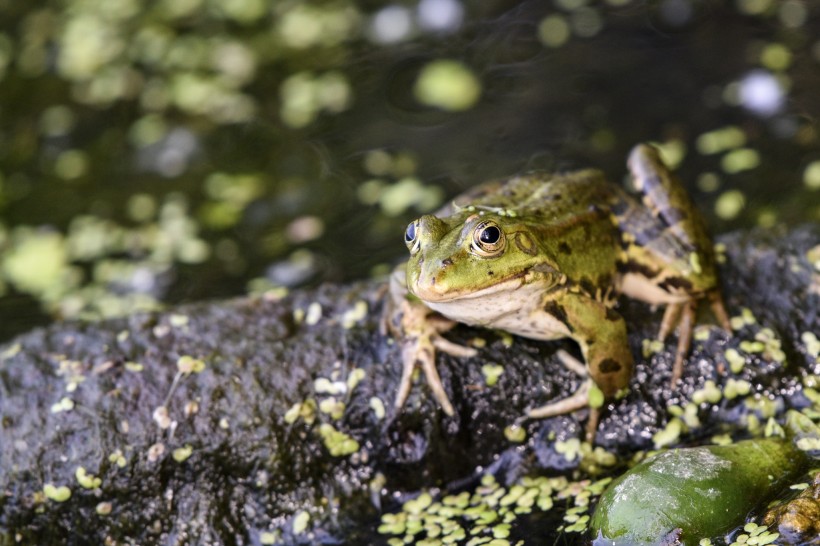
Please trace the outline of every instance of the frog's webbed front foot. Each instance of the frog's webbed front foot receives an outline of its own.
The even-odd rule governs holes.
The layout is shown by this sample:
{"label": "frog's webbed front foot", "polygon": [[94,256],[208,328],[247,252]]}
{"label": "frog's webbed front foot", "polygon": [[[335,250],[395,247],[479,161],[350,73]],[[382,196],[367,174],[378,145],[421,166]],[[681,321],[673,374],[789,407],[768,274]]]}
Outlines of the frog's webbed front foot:
{"label": "frog's webbed front foot", "polygon": [[413,373],[417,366],[421,368],[435,398],[447,415],[453,416],[455,411],[446,393],[437,370],[435,362],[436,349],[456,357],[472,357],[478,353],[475,349],[456,344],[444,338],[440,335],[452,328],[456,323],[436,314],[424,305],[405,300],[401,304],[402,355],[403,369],[395,404],[397,410],[402,408],[408,397],[412,386]]}

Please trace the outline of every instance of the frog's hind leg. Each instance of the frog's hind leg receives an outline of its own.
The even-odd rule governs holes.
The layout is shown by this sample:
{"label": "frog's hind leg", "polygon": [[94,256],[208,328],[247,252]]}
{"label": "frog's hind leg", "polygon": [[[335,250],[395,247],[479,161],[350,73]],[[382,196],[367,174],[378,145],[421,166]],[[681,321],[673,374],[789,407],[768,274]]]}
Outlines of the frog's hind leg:
{"label": "frog's hind leg", "polygon": [[693,299],[681,304],[670,304],[667,309],[677,306],[681,306],[679,328],[678,344],[676,349],[675,358],[672,371],[671,386],[673,387],[682,376],[684,359],[690,351],[697,307],[697,301]]}
{"label": "frog's hind leg", "polygon": [[574,394],[561,400],[532,409],[527,412],[527,418],[536,419],[541,419],[571,413],[588,407],[590,411],[586,424],[585,437],[588,442],[593,443],[596,434],[601,412],[600,408],[589,406],[589,391],[593,384],[592,379],[588,377],[586,366],[580,361],[564,350],[558,350],[557,356],[563,365],[569,370],[586,379]]}
{"label": "frog's hind leg", "polygon": [[698,301],[708,299],[719,324],[725,329],[730,330],[729,323],[718,285],[717,270],[711,241],[701,218],[682,185],[664,163],[655,147],[641,143],[632,150],[628,162],[635,188],[641,193],[645,208],[631,203],[627,197],[622,197],[613,210],[616,222],[624,235],[624,274],[623,293],[653,304],[667,305],[657,337],[662,341],[677,328],[679,337],[673,366],[672,379],[673,384],[681,377],[684,359],[690,350]]}
{"label": "frog's hind leg", "polygon": [[709,299],[710,307],[714,315],[723,329],[728,332],[732,332],[732,329],[728,314],[726,310],[722,295],[719,290],[714,290],[708,293],[707,298]]}

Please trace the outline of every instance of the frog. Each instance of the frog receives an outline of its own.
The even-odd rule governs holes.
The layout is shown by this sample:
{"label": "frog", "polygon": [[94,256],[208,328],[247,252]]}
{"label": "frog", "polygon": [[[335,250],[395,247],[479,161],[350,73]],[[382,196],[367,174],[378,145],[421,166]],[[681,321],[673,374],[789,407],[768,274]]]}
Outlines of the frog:
{"label": "frog", "polygon": [[616,400],[626,392],[636,364],[628,342],[627,323],[617,309],[619,298],[626,297],[665,308],[656,337],[663,342],[677,327],[678,339],[670,381],[673,388],[682,377],[685,359],[690,351],[698,306],[707,301],[721,328],[731,330],[718,279],[717,263],[706,225],[683,186],[652,144],[640,143],[629,152],[627,165],[634,192],[608,180],[600,170],[588,169],[559,173],[535,171],[483,183],[462,194],[436,213],[421,216],[407,226],[404,238],[411,257],[391,277],[390,288],[403,341],[402,348],[403,369],[394,405],[397,411],[403,407],[411,390],[415,369],[421,368],[435,399],[447,416],[455,413],[435,365],[436,350],[462,357],[476,356],[477,350],[448,341],[444,334],[458,323],[543,341],[569,338],[579,346],[582,361],[561,350],[558,358],[582,378],[577,390],[568,397],[528,409],[523,419],[541,419],[588,409],[587,439],[593,442],[603,403]]}

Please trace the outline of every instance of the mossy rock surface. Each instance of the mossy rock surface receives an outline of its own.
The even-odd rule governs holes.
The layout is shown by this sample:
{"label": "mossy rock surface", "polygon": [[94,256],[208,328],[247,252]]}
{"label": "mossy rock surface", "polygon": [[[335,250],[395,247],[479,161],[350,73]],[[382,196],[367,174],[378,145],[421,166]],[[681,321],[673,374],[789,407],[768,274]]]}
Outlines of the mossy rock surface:
{"label": "mossy rock surface", "polygon": [[[554,356],[558,349],[578,351],[570,341],[548,343],[505,337],[489,331],[460,327],[447,336],[460,344],[484,339],[477,358],[460,360],[440,354],[439,369],[457,412],[451,419],[439,411],[422,381],[418,381],[404,410],[397,415],[391,408],[401,369],[398,345],[378,331],[385,294],[381,282],[366,282],[349,285],[328,285],[283,296],[196,304],[107,322],[59,324],[23,335],[0,348],[0,542],[45,543],[59,535],[76,544],[135,543],[259,544],[277,539],[285,543],[315,543],[328,535],[349,536],[351,523],[377,519],[370,484],[385,476],[383,493],[449,485],[472,475],[476,467],[505,463],[503,479],[546,468],[554,472],[578,467],[556,450],[556,441],[581,437],[583,414],[528,423],[526,443],[515,445],[505,438],[503,430],[529,407],[570,394],[579,382]],[[684,406],[711,381],[724,393],[728,381],[747,381],[751,390],[747,395],[704,402],[698,406],[699,427],[690,427],[680,441],[697,444],[715,433],[741,431],[751,414],[764,421],[766,411],[780,417],[785,409],[811,405],[802,377],[820,372],[807,332],[817,334],[820,321],[820,271],[817,266],[820,225],[783,232],[769,229],[734,233],[718,238],[726,247],[723,280],[730,314],[739,318],[733,334],[708,325],[698,334],[678,390],[668,388],[675,339],[650,357],[641,356],[645,340],[655,336],[661,313],[637,302],[621,301],[638,363],[630,395],[605,411],[597,439],[600,446],[624,456],[653,446],[653,436],[668,425],[670,404]],[[494,386],[488,386],[481,368],[489,362],[505,367]],[[726,359],[726,350],[735,348],[743,367]]]}

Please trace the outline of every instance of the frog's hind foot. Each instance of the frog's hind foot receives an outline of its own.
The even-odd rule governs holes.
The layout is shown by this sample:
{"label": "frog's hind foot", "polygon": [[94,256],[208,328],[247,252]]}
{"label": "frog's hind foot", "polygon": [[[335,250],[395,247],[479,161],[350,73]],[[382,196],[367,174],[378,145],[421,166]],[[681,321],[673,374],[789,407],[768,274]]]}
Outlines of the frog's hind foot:
{"label": "frog's hind foot", "polygon": [[587,378],[581,385],[575,393],[564,399],[532,409],[527,411],[527,417],[531,419],[541,419],[571,413],[589,406],[589,390],[592,384],[592,380]]}
{"label": "frog's hind foot", "polygon": [[695,318],[697,307],[697,300],[691,300],[679,305],[683,308],[680,311],[680,318],[678,332],[678,341],[672,371],[672,375],[670,384],[673,388],[682,376],[684,361],[690,350],[695,322]]}
{"label": "frog's hind foot", "polygon": [[[691,348],[693,333],[696,322],[698,299],[692,299],[687,301],[667,304],[658,333],[658,340],[662,342],[678,327],[678,342],[675,354],[670,384],[673,389],[677,382],[682,376],[684,361]],[[725,330],[731,333],[731,326],[721,294],[718,290],[712,290],[706,294],[711,309],[718,323]]]}
{"label": "frog's hind foot", "polygon": [[707,295],[711,309],[720,326],[727,332],[731,332],[732,329],[728,313],[727,313],[721,292],[716,289],[709,292]]}
{"label": "frog's hind foot", "polygon": [[[527,414],[527,418],[532,419],[540,419],[572,413],[579,410],[589,408],[589,414],[585,428],[585,440],[590,443],[594,443],[600,418],[601,412],[600,408],[589,406],[589,391],[593,383],[592,379],[586,379],[574,394],[561,400],[536,408],[528,410]],[[577,362],[575,359],[567,354],[571,358]]]}

